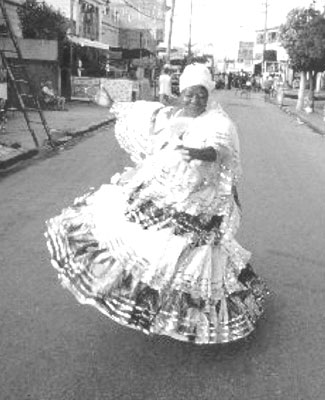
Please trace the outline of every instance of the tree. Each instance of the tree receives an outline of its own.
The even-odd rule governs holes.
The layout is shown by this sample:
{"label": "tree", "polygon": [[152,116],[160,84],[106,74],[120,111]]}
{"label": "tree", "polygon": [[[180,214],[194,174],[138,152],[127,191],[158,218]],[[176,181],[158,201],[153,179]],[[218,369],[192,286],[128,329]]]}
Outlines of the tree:
{"label": "tree", "polygon": [[64,62],[66,51],[69,47],[67,37],[67,32],[71,23],[66,17],[45,2],[37,2],[37,0],[25,0],[25,3],[20,6],[17,10],[23,35],[24,38],[29,39],[58,40],[58,46],[59,62],[61,66]]}
{"label": "tree", "polygon": [[298,100],[296,108],[300,111],[303,107],[305,85],[306,79],[306,73],[309,72],[309,83],[310,87],[309,94],[309,100],[312,111],[314,107],[314,90],[317,73],[325,70],[325,17],[317,10],[311,7],[307,9],[303,8],[296,8],[289,12],[286,23],[280,26],[280,41],[282,45],[288,53],[290,65],[295,72],[300,72],[301,76]]}
{"label": "tree", "polygon": [[57,40],[62,43],[66,37],[66,33],[69,27],[69,21],[60,12],[55,10],[52,6],[47,5],[46,2],[38,2],[35,0],[26,0],[24,4],[18,8],[18,15],[20,20],[20,24],[24,38],[34,39]]}

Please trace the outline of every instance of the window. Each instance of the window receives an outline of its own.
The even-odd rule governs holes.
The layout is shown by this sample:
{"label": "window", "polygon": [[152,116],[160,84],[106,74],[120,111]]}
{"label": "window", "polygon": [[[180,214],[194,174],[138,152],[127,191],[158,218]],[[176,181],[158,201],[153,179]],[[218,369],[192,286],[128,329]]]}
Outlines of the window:
{"label": "window", "polygon": [[99,36],[99,11],[98,7],[93,6],[93,5],[86,2],[82,2],[80,10],[80,19],[81,31],[82,37],[93,40],[98,40]]}
{"label": "window", "polygon": [[0,24],[0,37],[8,37],[8,30],[6,25],[4,24]]}
{"label": "window", "polygon": [[262,33],[258,33],[256,41],[257,44],[263,44],[264,42],[264,34]]}
{"label": "window", "polygon": [[273,43],[277,41],[277,32],[275,31],[271,32],[268,32],[268,41],[269,43]]}

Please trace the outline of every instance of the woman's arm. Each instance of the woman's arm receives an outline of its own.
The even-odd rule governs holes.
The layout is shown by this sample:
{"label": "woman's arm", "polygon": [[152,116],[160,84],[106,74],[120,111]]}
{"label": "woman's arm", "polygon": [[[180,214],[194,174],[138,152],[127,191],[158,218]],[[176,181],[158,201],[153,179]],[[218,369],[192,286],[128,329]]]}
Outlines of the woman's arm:
{"label": "woman's arm", "polygon": [[198,160],[210,162],[214,162],[217,161],[226,165],[230,159],[231,155],[230,151],[227,147],[220,145],[217,150],[211,146],[212,147],[201,148],[203,149],[184,147],[179,148],[183,157],[184,161]]}

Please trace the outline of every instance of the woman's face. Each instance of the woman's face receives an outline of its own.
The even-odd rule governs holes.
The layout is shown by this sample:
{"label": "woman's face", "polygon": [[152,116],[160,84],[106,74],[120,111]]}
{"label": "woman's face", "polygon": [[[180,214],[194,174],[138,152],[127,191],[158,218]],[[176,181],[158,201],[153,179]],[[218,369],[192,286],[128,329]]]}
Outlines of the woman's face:
{"label": "woman's face", "polygon": [[203,86],[198,85],[194,86],[184,89],[182,93],[182,99],[184,114],[186,116],[196,117],[205,111],[207,105],[208,97],[208,93],[207,89]]}

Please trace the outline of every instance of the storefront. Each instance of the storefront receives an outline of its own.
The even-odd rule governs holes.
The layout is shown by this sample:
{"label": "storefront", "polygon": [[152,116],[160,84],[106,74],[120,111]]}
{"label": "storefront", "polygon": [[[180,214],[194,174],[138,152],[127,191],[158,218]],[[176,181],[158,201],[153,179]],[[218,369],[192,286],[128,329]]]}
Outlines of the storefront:
{"label": "storefront", "polygon": [[90,101],[96,94],[101,86],[105,88],[113,101],[130,101],[150,98],[152,92],[149,78],[145,77],[143,65],[145,60],[148,55],[146,50],[137,51],[117,49],[111,49],[110,46],[103,43],[73,36],[70,37],[72,51],[71,60],[71,100]]}

